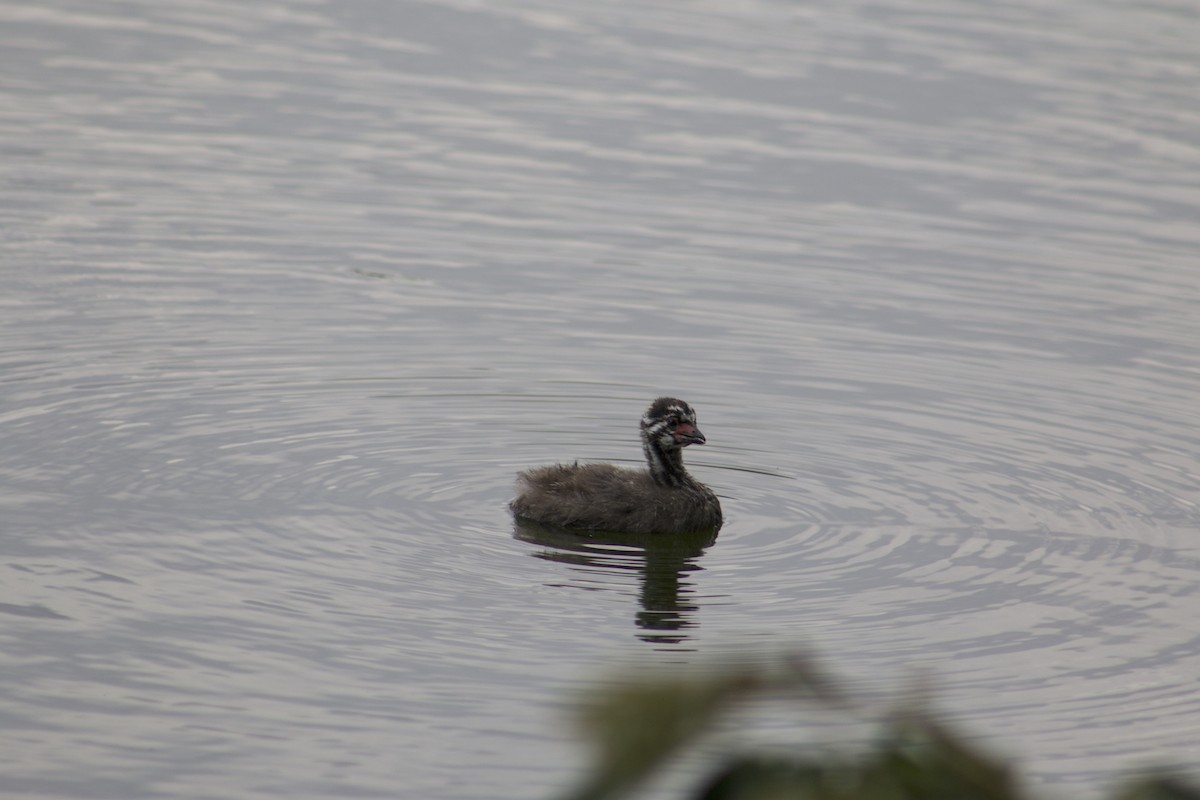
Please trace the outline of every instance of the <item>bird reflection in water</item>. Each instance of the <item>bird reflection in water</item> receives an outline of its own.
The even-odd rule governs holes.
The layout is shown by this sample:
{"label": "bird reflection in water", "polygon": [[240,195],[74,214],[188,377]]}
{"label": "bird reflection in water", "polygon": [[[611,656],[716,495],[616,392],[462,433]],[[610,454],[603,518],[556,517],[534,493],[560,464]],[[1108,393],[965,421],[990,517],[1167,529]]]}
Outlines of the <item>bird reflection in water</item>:
{"label": "bird reflection in water", "polygon": [[[517,518],[514,535],[518,539],[545,548],[532,553],[533,557],[564,563],[581,573],[622,578],[634,573],[639,581],[639,609],[635,618],[639,639],[662,644],[677,644],[688,640],[685,630],[697,624],[692,618],[698,607],[688,599],[695,592],[694,583],[686,579],[688,573],[700,571],[699,558],[716,539],[718,531],[712,530],[681,534],[641,534],[610,532],[580,532]],[[603,588],[603,581],[590,585],[575,584],[581,588]]]}

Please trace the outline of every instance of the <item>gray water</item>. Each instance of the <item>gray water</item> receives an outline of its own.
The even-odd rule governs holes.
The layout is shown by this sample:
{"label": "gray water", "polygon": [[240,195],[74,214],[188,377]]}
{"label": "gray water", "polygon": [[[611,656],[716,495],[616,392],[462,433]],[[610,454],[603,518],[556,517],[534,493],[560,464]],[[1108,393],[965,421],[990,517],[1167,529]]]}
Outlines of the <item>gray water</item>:
{"label": "gray water", "polygon": [[[744,2],[225,2],[48,2],[0,4],[0,795],[55,798],[549,798],[576,778],[587,754],[565,722],[575,692],[636,664],[696,664],[733,649],[752,659],[811,646],[854,682],[884,692],[923,670],[944,716],[1018,764],[1023,781],[1045,795],[1095,797],[1119,775],[1150,763],[1200,763],[1200,431],[1200,17],[1191,3]],[[693,472],[721,496],[728,523],[715,540],[663,544],[581,539],[514,525],[505,508],[517,469],[563,459],[637,463],[636,421],[651,398],[669,392],[693,403],[710,444],[687,451]],[[764,720],[763,740],[813,735],[801,711]]]}

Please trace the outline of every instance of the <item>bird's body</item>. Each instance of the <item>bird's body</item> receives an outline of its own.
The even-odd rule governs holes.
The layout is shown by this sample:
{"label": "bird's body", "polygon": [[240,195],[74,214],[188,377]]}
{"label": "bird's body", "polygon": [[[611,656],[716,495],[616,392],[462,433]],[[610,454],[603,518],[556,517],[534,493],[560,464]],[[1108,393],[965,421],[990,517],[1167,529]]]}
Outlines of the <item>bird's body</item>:
{"label": "bird's body", "polygon": [[509,504],[515,515],[547,524],[596,531],[620,531],[636,533],[685,533],[719,528],[722,523],[721,505],[710,489],[691,477],[682,464],[682,448],[690,444],[703,444],[706,440],[695,425],[695,413],[685,402],[672,398],[658,398],[647,411],[641,422],[642,443],[649,469],[625,469],[608,464],[570,465],[559,464],[521,472],[518,479],[518,496]]}

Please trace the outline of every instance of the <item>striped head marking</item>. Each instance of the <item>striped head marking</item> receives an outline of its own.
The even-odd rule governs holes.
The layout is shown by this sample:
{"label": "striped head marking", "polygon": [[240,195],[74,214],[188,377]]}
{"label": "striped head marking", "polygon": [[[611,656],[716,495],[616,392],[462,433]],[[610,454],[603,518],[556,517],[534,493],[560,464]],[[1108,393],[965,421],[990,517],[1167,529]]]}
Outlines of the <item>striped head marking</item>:
{"label": "striped head marking", "polygon": [[706,440],[697,427],[697,419],[695,411],[684,401],[668,397],[663,397],[656,400],[645,413],[641,422],[643,433],[648,440],[657,442],[662,449],[677,449],[693,444],[704,444]]}

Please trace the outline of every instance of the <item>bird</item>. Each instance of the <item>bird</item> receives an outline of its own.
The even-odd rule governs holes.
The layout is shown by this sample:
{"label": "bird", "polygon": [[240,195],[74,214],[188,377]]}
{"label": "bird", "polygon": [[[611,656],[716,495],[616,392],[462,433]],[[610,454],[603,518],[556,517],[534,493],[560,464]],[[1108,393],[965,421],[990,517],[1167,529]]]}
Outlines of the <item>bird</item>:
{"label": "bird", "polygon": [[628,469],[609,464],[556,464],[519,472],[516,496],[509,505],[515,517],[572,529],[653,534],[677,534],[719,529],[724,519],[716,494],[689,474],[683,465],[682,448],[707,441],[697,426],[696,413],[688,403],[673,397],[661,397],[653,401],[640,420],[640,435],[648,469]]}

